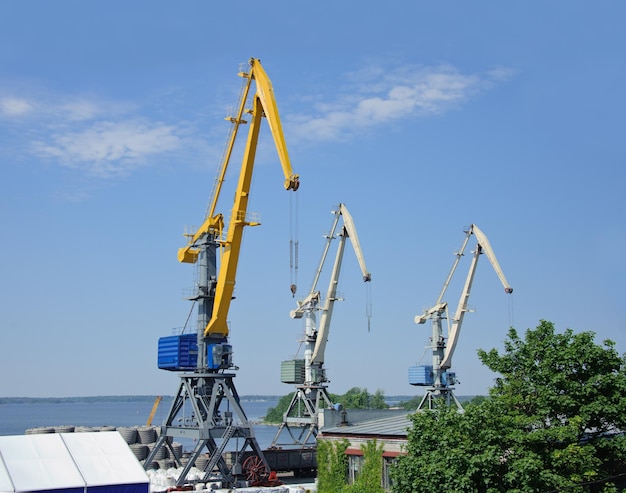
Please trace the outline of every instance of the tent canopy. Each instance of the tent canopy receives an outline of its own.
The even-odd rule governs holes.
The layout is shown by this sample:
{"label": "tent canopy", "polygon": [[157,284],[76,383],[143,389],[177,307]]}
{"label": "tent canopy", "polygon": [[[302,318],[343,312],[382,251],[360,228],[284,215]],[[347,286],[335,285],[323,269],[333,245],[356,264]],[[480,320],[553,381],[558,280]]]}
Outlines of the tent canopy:
{"label": "tent canopy", "polygon": [[0,436],[0,493],[13,493],[30,491],[43,492],[62,490],[74,493],[95,491],[102,492],[113,491],[117,493],[149,493],[149,479],[135,456],[118,432],[106,432],[40,434],[13,436]]}

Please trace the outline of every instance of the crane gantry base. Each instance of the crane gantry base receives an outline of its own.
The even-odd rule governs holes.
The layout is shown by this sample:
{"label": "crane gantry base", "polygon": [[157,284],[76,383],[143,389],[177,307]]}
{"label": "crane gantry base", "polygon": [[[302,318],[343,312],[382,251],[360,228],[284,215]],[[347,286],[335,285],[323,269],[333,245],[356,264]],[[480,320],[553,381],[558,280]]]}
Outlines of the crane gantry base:
{"label": "crane gantry base", "polygon": [[[316,439],[319,429],[318,418],[320,409],[327,408],[332,408],[333,405],[327,390],[327,387],[323,385],[305,385],[298,385],[296,391],[287,410],[284,415],[283,421],[278,428],[270,448],[287,446],[297,448],[314,447],[316,444]],[[281,437],[285,432],[289,435],[290,441],[286,442],[280,442]]]}
{"label": "crane gantry base", "polygon": [[[145,461],[144,467],[147,471],[161,447],[166,446],[179,467],[184,467],[176,485],[181,487],[186,481],[187,474],[202,453],[208,453],[209,459],[204,468],[206,480],[216,467],[221,474],[223,487],[235,487],[238,476],[247,474],[242,465],[244,454],[248,448],[258,458],[258,462],[264,465],[268,475],[270,471],[265,457],[255,437],[253,427],[248,420],[240,404],[240,400],[233,382],[234,374],[215,372],[198,372],[190,374],[182,374],[178,392],[172,404],[167,418],[161,428],[160,436]],[[173,453],[172,440],[178,438],[189,438],[194,440],[195,446],[186,465]],[[232,460],[227,462],[224,456],[225,451],[231,453]],[[229,446],[235,440],[236,447]]]}
{"label": "crane gantry base", "polygon": [[464,412],[464,409],[451,388],[446,387],[438,388],[432,387],[434,388],[428,388],[418,406],[417,411],[426,409],[428,410],[432,410],[436,407],[438,403],[445,403],[445,405],[449,407],[453,403],[456,405],[459,412]]}

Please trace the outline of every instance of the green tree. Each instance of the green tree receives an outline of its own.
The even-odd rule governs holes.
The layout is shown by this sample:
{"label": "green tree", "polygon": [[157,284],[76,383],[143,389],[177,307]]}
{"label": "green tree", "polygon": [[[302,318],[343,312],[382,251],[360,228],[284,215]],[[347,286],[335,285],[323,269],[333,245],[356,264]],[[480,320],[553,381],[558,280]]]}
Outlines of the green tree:
{"label": "green tree", "polygon": [[317,479],[317,489],[318,493],[339,493],[346,487],[347,481],[347,469],[348,459],[345,452],[349,445],[349,441],[345,440],[337,442],[323,440],[317,441],[317,462],[318,466]]}
{"label": "green tree", "polygon": [[438,406],[432,411],[415,412],[411,417],[413,425],[408,434],[407,455],[399,457],[396,466],[392,468],[393,491],[402,492],[426,493],[434,491],[477,492],[509,491],[505,489],[498,489],[498,478],[503,473],[502,458],[506,456],[507,445],[501,441],[506,421],[502,419],[502,411],[492,402],[485,400],[485,404],[472,406],[464,413],[459,413],[455,407]]}
{"label": "green tree", "polygon": [[574,333],[570,328],[562,334],[556,334],[552,323],[543,320],[536,329],[527,331],[525,340],[520,339],[515,329],[510,329],[505,344],[505,354],[501,355],[494,349],[488,352],[479,349],[478,355],[483,364],[501,376],[490,391],[490,395],[503,400],[511,410],[535,420],[534,426],[541,428],[564,426],[575,416],[580,419],[579,426],[581,433],[591,432],[598,435],[624,428],[626,417],[624,413],[626,402],[626,378],[624,357],[617,353],[614,342],[606,340],[602,346],[594,343],[595,334],[591,332]]}
{"label": "green tree", "polygon": [[550,471],[554,471],[557,483],[598,481],[626,472],[626,439],[621,431],[626,430],[626,359],[616,351],[614,341],[606,340],[600,345],[594,342],[595,334],[590,331],[575,333],[569,328],[559,335],[551,322],[541,321],[537,328],[526,332],[525,339],[521,339],[514,329],[510,329],[505,344],[505,353],[501,355],[494,349],[488,352],[479,350],[479,357],[486,366],[501,375],[490,392],[492,398],[500,400],[526,431],[523,444],[535,453]]}
{"label": "green tree", "polygon": [[527,331],[523,341],[513,328],[509,331],[502,355],[495,350],[479,351],[479,358],[487,367],[501,375],[490,392],[490,398],[471,404],[463,414],[442,406],[431,412],[420,412],[412,416],[413,426],[408,435],[408,455],[401,458],[392,472],[395,492],[449,491],[464,492],[529,492],[563,490],[573,493],[585,491],[614,491],[609,479],[626,473],[626,440],[620,431],[626,428],[626,359],[618,354],[612,341],[595,344],[593,332],[575,333],[569,329],[562,334],[555,333],[553,324],[542,320],[536,329]]}
{"label": "green tree", "polygon": [[348,484],[348,457],[345,452],[349,445],[346,439],[337,442],[321,440],[317,444],[317,461],[318,465],[317,486],[318,493],[384,493],[384,488],[382,487],[383,449],[376,440],[370,440],[360,446],[363,453],[363,461],[358,475],[353,484]]}
{"label": "green tree", "polygon": [[383,389],[377,389],[374,395],[370,395],[369,406],[370,409],[386,409],[390,406],[385,402],[385,397]]}
{"label": "green tree", "polygon": [[411,411],[415,411],[418,407],[423,397],[422,395],[416,395],[409,400],[407,401],[402,401],[397,404],[399,408]]}
{"label": "green tree", "polygon": [[385,403],[384,392],[380,389],[373,395],[368,392],[366,388],[353,387],[343,395],[338,397],[337,403],[339,402],[347,409],[385,409],[389,406]]}
{"label": "green tree", "polygon": [[292,392],[282,397],[281,397],[279,401],[275,407],[271,407],[267,409],[266,415],[264,420],[269,423],[281,423],[283,420],[283,415],[287,410],[291,402],[295,392]]}
{"label": "green tree", "polygon": [[340,401],[344,408],[349,409],[363,409],[367,408],[368,403],[369,399],[369,394],[366,388],[353,387],[347,391],[344,395],[340,397]]}
{"label": "green tree", "polygon": [[384,493],[384,489],[382,486],[382,479],[383,459],[382,455],[383,449],[376,440],[369,440],[360,446],[363,453],[363,463],[360,471],[353,484],[345,488],[346,493]]}

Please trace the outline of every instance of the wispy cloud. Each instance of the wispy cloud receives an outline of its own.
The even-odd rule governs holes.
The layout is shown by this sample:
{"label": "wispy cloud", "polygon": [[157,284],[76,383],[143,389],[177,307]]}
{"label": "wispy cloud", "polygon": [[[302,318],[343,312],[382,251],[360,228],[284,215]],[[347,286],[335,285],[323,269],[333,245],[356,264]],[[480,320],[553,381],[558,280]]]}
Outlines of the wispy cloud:
{"label": "wispy cloud", "polygon": [[405,67],[389,71],[379,67],[371,67],[358,73],[351,74],[351,79],[355,82],[349,87],[343,87],[337,97],[331,101],[317,102],[309,116],[297,118],[294,132],[302,139],[316,141],[342,140],[352,137],[354,133],[366,127],[373,127],[396,121],[439,115],[458,107],[471,98],[492,87],[497,82],[505,80],[513,75],[511,70],[503,68],[494,69],[482,74],[465,74],[449,64],[435,67]]}
{"label": "wispy cloud", "polygon": [[145,164],[146,157],[175,150],[181,146],[181,140],[177,135],[174,127],[156,122],[142,121],[122,121],[118,122],[103,121],[95,123],[85,130],[52,134],[47,141],[34,141],[33,150],[41,156],[56,158],[61,165],[72,168],[82,169],[95,176],[106,178],[124,175]]}
{"label": "wispy cloud", "polygon": [[137,116],[140,112],[136,105],[122,102],[104,101],[97,98],[67,98],[53,101],[49,98],[31,98],[12,96],[0,97],[0,123],[11,129],[13,134],[21,138],[20,150],[54,162],[63,167],[74,169],[96,178],[110,178],[124,176],[147,163],[147,159],[176,150],[182,146],[182,130],[175,125],[152,120],[144,116]]}
{"label": "wispy cloud", "polygon": [[31,103],[27,100],[15,97],[4,97],[0,99],[0,116],[7,118],[17,117],[20,116],[25,115],[33,111],[33,107]]}

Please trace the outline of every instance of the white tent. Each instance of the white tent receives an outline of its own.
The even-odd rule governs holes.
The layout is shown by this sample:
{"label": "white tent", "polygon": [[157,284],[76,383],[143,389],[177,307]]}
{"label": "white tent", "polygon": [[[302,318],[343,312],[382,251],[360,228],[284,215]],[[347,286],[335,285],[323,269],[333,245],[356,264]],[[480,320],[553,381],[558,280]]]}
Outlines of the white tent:
{"label": "white tent", "polygon": [[64,491],[74,493],[88,492],[109,493],[149,493],[149,479],[135,456],[118,432],[94,432],[84,433],[38,434],[15,436],[0,436],[0,493]]}

